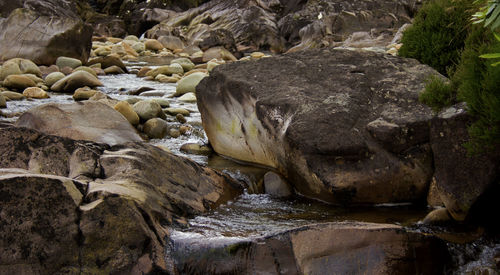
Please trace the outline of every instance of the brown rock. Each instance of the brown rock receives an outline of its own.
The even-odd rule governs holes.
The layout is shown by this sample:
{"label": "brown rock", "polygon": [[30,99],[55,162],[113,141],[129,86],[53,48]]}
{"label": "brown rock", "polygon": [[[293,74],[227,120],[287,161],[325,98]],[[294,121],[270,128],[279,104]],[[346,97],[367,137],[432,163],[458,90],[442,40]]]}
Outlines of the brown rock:
{"label": "brown rock", "polygon": [[32,87],[36,87],[36,83],[27,76],[25,75],[8,75],[3,82],[3,86],[8,88],[24,90],[25,88]]}
{"label": "brown rock", "polygon": [[157,51],[161,51],[164,47],[158,40],[154,39],[147,39],[144,43],[147,50]]}
{"label": "brown rock", "polygon": [[131,124],[135,126],[139,124],[139,117],[135,111],[134,112],[133,108],[128,102],[124,101],[121,101],[115,105],[114,109],[121,113]]}
{"label": "brown rock", "polygon": [[33,98],[40,99],[49,98],[49,95],[43,89],[36,87],[29,87],[31,88],[27,88],[23,91],[23,95],[28,98]]}
{"label": "brown rock", "polygon": [[167,134],[168,130],[168,126],[166,121],[162,119],[158,118],[154,118],[147,120],[144,124],[143,129],[144,133],[150,138],[154,138],[159,139],[164,138]]}
{"label": "brown rock", "polygon": [[65,104],[49,103],[33,108],[26,112],[17,120],[16,125],[18,126],[36,129],[47,134],[56,135],[81,140],[85,140],[109,144],[118,144],[133,141],[140,141],[142,140],[127,120],[118,112],[104,104],[98,102],[86,101],[77,103]]}

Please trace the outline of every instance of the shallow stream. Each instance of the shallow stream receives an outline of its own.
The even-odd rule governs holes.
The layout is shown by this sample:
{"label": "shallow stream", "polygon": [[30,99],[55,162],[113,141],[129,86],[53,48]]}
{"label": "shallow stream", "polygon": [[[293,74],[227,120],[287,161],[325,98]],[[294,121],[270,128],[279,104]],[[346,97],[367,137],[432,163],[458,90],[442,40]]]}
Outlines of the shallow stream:
{"label": "shallow stream", "polygon": [[[170,107],[189,109],[191,115],[186,117],[188,123],[193,127],[190,135],[182,135],[178,138],[153,139],[148,142],[153,144],[166,146],[175,154],[187,157],[199,163],[227,173],[232,176],[245,182],[249,187],[242,196],[204,215],[189,220],[187,226],[171,230],[171,238],[174,243],[178,241],[183,242],[188,238],[192,243],[198,240],[216,239],[231,242],[248,238],[261,237],[270,235],[308,224],[336,221],[358,221],[396,224],[404,226],[412,226],[424,217],[431,209],[421,206],[415,206],[410,204],[390,205],[379,205],[372,207],[339,208],[299,197],[287,199],[274,198],[266,194],[256,194],[257,187],[267,169],[239,164],[215,155],[207,156],[186,154],[180,151],[181,144],[190,143],[208,143],[201,124],[201,117],[196,104],[181,102],[175,98],[171,97],[175,91],[176,84],[170,84],[148,81],[137,77],[133,74],[121,74],[123,75],[101,76],[99,78],[105,86],[97,88],[114,99],[123,100],[132,97],[143,99],[161,98],[166,99],[170,102]],[[490,243],[465,246],[450,246],[450,252],[456,251],[455,260],[460,267],[458,271],[452,272],[458,274],[466,273],[473,267],[486,261],[490,261],[494,255],[500,251],[500,245]],[[21,113],[35,106],[50,102],[70,103],[74,102],[71,95],[65,94],[50,93],[50,99],[13,101],[8,101],[8,109],[2,109],[3,114],[10,118],[3,117],[0,119],[14,122]],[[152,88],[153,96],[132,96],[127,93],[143,87]],[[461,259],[462,250],[474,250],[478,256]],[[180,125],[174,117],[168,115],[167,119],[170,126],[176,127]],[[131,69],[136,69],[145,64],[129,64]]]}

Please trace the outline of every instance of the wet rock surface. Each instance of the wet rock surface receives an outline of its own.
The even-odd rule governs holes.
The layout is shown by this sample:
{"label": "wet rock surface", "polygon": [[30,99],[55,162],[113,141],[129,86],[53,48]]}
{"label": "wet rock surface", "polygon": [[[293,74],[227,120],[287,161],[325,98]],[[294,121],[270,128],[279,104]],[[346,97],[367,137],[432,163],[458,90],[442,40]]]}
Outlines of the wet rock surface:
{"label": "wet rock surface", "polygon": [[474,119],[467,113],[465,104],[460,104],[449,108],[443,111],[431,121],[431,144],[434,156],[435,167],[436,189],[442,201],[453,218],[459,221],[464,221],[475,203],[480,204],[482,199],[486,204],[491,204],[489,208],[498,209],[498,205],[493,198],[498,194],[498,180],[500,168],[500,152],[498,148],[476,155],[470,155],[464,145],[469,140],[468,127]]}
{"label": "wet rock surface", "polygon": [[[0,172],[0,207],[2,243],[2,259],[1,272],[19,271],[40,273],[75,272],[102,274],[117,272],[134,273],[173,272],[172,262],[165,253],[165,239],[168,235],[168,226],[180,222],[187,217],[204,212],[232,198],[242,192],[239,183],[215,171],[198,165],[189,160],[173,155],[151,145],[136,143],[112,147],[48,135],[32,130],[4,125],[0,131],[2,145],[0,153],[2,160]],[[82,181],[75,180],[69,177],[76,177]],[[47,165],[42,167],[36,163]]]}
{"label": "wet rock surface", "polygon": [[[269,166],[278,169],[300,194],[334,203],[375,203],[413,201],[425,197],[432,173],[432,158],[429,144],[429,130],[428,123],[432,117],[431,109],[418,102],[418,94],[423,88],[424,79],[437,72],[414,61],[367,52],[325,49],[307,51],[257,61],[219,66],[197,86],[198,105],[202,115],[203,125],[211,144],[217,153],[237,159]],[[382,135],[386,130],[369,131],[377,120],[385,120],[398,135]]]}
{"label": "wet rock surface", "polygon": [[175,250],[174,256],[177,267],[181,273],[197,274],[209,270],[213,274],[256,274],[260,273],[273,274],[350,274],[359,273],[412,274],[422,272],[426,274],[442,274],[447,261],[446,247],[443,242],[434,237],[430,237],[420,233],[412,232],[395,225],[347,222],[339,222],[305,226],[263,238],[241,240],[228,238],[224,239],[211,239],[183,238],[182,235],[176,236],[171,244]]}

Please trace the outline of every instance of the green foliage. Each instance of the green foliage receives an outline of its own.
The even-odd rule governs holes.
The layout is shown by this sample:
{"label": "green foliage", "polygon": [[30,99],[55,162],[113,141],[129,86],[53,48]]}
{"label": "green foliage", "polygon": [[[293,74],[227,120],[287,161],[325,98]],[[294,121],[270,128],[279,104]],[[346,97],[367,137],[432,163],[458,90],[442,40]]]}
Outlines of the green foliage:
{"label": "green foliage", "polygon": [[420,94],[419,99],[420,101],[429,106],[436,112],[440,110],[445,107],[450,106],[456,101],[456,91],[450,82],[446,81],[440,77],[433,75],[428,81],[424,92]]}
{"label": "green foliage", "polygon": [[425,3],[415,18],[413,25],[403,35],[402,41],[403,45],[399,51],[399,55],[405,57],[414,58],[425,64],[429,65],[444,75],[448,75],[448,70],[452,70],[452,65],[458,63],[460,55],[460,51],[463,49],[471,17],[474,5],[471,0],[432,0]]}
{"label": "green foliage", "polygon": [[452,78],[452,82],[458,87],[458,99],[467,103],[469,113],[474,116],[475,121],[469,129],[471,139],[466,145],[470,153],[478,153],[500,145],[500,66],[490,66],[496,61],[488,59],[483,59],[478,56],[491,52],[500,52],[500,44],[493,37],[490,31],[483,28],[479,27],[471,33],[466,42],[466,47],[462,55],[461,62]]}
{"label": "green foliage", "polygon": [[[472,15],[472,19],[475,24],[484,22],[484,27],[490,27],[493,31],[500,26],[500,0],[488,0],[486,4],[479,9],[476,13]],[[485,1],[481,1],[478,0],[474,2],[476,3],[486,2]]]}

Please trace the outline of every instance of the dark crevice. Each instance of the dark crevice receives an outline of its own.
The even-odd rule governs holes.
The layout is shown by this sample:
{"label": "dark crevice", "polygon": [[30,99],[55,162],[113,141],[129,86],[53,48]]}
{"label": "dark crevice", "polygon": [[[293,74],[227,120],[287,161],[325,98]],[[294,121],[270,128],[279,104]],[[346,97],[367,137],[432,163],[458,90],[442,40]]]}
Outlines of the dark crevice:
{"label": "dark crevice", "polygon": [[135,203],[136,208],[138,209],[142,216],[144,220],[150,229],[154,234],[157,239],[158,242],[162,245],[166,244],[165,243],[157,231],[155,227],[149,214],[138,205]]}

